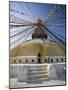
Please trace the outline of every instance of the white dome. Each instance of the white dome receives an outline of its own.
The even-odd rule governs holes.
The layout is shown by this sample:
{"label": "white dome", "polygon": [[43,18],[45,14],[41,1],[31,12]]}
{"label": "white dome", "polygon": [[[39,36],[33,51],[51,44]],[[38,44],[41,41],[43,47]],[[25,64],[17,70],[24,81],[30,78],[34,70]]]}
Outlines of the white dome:
{"label": "white dome", "polygon": [[65,54],[65,47],[61,45],[60,45],[55,42],[45,39],[44,40],[42,39],[32,39],[32,40],[25,42],[17,46],[10,51],[11,56],[10,54],[11,57],[24,56],[37,56],[39,52],[42,56],[64,56]]}

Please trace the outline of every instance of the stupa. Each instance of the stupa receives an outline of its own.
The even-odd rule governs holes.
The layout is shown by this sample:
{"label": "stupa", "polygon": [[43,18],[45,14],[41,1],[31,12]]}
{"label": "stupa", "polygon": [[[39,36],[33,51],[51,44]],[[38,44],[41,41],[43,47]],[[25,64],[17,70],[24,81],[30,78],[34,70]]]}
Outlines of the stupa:
{"label": "stupa", "polygon": [[[37,27],[34,31],[34,33],[32,35],[32,40],[24,41],[26,42],[22,43],[19,45],[13,48],[10,52],[10,64],[14,64],[21,65],[26,64],[20,68],[19,72],[16,73],[16,74],[13,72],[10,72],[13,74],[14,73],[14,77],[18,77],[18,81],[33,82],[37,82],[38,80],[38,82],[46,80],[50,78],[49,68],[48,64],[54,63],[58,64],[56,63],[64,63],[65,61],[65,48],[64,46],[57,43],[53,41],[48,39],[48,35],[46,31],[46,34],[42,28],[41,29],[42,20],[38,19],[39,20],[35,23]],[[54,75],[52,76],[51,74],[51,78],[57,78],[56,73],[55,75],[55,70],[54,72],[52,71],[54,73],[50,73]]]}

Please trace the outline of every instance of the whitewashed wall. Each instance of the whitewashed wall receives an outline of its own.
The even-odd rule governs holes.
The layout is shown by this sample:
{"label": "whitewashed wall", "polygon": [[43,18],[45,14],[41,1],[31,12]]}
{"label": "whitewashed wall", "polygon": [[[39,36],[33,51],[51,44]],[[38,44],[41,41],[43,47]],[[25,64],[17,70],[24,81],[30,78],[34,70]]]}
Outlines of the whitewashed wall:
{"label": "whitewashed wall", "polygon": [[[51,63],[49,64],[48,65],[48,79],[51,80],[57,79],[60,80],[58,79],[64,80],[65,78],[65,74],[66,68],[65,70],[66,66],[65,68],[65,63]],[[10,67],[10,78],[17,78],[19,75],[19,71],[20,69],[18,68],[22,67],[23,68],[25,66],[29,67],[28,66],[30,65],[26,64],[28,65],[22,64],[24,65],[20,64],[11,64]],[[37,65],[36,63],[35,65]],[[33,65],[34,65],[34,64],[33,63]],[[39,65],[39,64],[38,63],[38,65]],[[44,63],[44,65],[45,65],[45,64]],[[22,70],[22,72],[23,72],[23,71]]]}

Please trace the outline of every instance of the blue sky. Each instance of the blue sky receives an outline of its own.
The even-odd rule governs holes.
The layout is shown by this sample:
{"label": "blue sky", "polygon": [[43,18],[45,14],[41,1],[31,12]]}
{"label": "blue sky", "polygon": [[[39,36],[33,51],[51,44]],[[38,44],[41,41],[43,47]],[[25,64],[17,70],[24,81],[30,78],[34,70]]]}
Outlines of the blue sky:
{"label": "blue sky", "polygon": [[[28,15],[22,15],[19,13],[14,12],[10,11],[10,14],[14,15],[20,18],[24,19],[28,21],[34,22],[39,18],[43,20],[44,21],[45,21],[48,15],[51,11],[54,6],[54,4],[48,4],[42,3],[44,4],[38,3],[27,3],[23,2],[25,3],[21,2],[10,2],[10,9],[13,9],[24,13]],[[61,7],[58,11],[57,10],[54,16],[52,16],[48,23],[48,27],[47,25],[48,29],[50,29],[52,31],[56,32],[63,36],[65,39],[65,26],[64,28],[65,20],[65,16],[66,18],[65,11],[65,5],[61,5],[62,9]],[[62,26],[57,26],[57,24],[62,25],[64,26],[60,27]],[[46,24],[45,25],[46,27]]]}
{"label": "blue sky", "polygon": [[[44,20],[48,15],[49,12],[50,12],[53,6],[53,5],[50,5],[50,4],[39,4],[39,3],[21,3],[24,8],[23,10],[22,7],[20,6],[20,2],[12,2],[10,3],[10,8],[13,9],[29,14],[31,13],[33,17],[32,19],[31,17],[28,16],[25,16],[25,15],[21,15],[22,14],[14,13],[14,12],[11,12],[13,14],[19,17],[26,19],[26,20],[30,20],[31,21],[41,17],[40,18]],[[29,12],[27,8],[27,5],[29,6],[30,10]],[[30,12],[31,11],[31,12]]]}

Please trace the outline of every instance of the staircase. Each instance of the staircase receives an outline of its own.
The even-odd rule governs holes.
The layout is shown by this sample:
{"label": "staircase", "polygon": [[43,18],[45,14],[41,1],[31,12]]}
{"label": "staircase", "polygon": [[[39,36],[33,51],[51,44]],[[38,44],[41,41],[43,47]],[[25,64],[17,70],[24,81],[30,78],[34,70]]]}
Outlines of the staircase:
{"label": "staircase", "polygon": [[32,83],[42,83],[40,82],[44,81],[48,80],[48,65],[46,64],[31,64],[33,65],[30,64],[28,65],[20,65],[18,74],[18,78],[17,76],[19,82],[23,82]]}
{"label": "staircase", "polygon": [[30,83],[41,83],[43,81],[48,80],[48,65],[47,64],[43,65],[42,64],[38,64],[38,65],[29,66],[28,73],[27,82]]}

